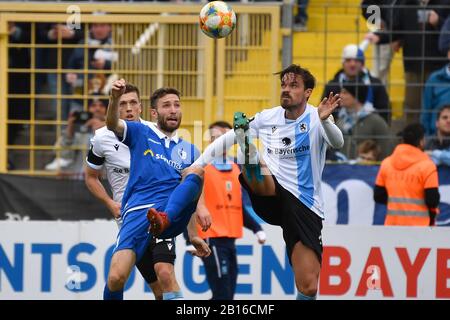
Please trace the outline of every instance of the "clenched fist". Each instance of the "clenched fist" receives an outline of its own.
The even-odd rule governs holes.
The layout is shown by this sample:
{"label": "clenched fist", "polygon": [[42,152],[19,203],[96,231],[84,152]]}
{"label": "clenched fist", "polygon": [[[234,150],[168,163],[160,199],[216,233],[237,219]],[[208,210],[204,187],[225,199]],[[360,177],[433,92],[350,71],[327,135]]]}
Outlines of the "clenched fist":
{"label": "clenched fist", "polygon": [[115,99],[118,99],[125,91],[126,82],[123,78],[113,82],[111,92],[111,97]]}

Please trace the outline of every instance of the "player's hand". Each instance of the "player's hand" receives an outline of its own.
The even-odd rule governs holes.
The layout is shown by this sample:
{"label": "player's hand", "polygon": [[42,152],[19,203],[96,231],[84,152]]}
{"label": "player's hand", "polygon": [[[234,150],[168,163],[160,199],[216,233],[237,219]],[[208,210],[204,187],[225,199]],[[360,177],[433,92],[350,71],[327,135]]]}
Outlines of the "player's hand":
{"label": "player's hand", "polygon": [[120,212],[121,206],[122,205],[118,202],[111,200],[107,205],[107,206],[109,210],[112,214],[115,219],[120,218],[121,216]]}
{"label": "player's hand", "polygon": [[206,210],[197,210],[196,214],[195,212],[196,217],[196,221],[201,227],[203,232],[206,232],[210,227],[212,223],[212,218],[210,213]]}
{"label": "player's hand", "polygon": [[341,100],[338,94],[333,95],[333,92],[330,92],[329,97],[325,97],[321,102],[318,107],[318,113],[321,120],[325,120],[332,114],[334,110],[338,107]]}
{"label": "player's hand", "polygon": [[123,78],[113,82],[111,92],[111,97],[114,99],[118,99],[125,91],[126,82]]}
{"label": "player's hand", "polygon": [[190,239],[191,244],[195,247],[195,251],[190,251],[192,255],[200,257],[208,257],[211,253],[211,251],[208,245],[204,240],[197,236],[194,237]]}

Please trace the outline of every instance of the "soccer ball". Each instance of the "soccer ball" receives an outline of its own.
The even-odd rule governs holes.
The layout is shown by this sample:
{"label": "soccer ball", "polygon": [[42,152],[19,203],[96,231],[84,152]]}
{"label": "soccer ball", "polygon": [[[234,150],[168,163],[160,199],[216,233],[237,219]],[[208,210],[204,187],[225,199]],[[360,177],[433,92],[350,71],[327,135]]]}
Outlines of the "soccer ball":
{"label": "soccer ball", "polygon": [[222,1],[214,1],[206,4],[201,10],[199,16],[200,27],[204,34],[212,38],[223,38],[227,36],[234,30],[236,23],[236,17],[235,13],[229,5]]}

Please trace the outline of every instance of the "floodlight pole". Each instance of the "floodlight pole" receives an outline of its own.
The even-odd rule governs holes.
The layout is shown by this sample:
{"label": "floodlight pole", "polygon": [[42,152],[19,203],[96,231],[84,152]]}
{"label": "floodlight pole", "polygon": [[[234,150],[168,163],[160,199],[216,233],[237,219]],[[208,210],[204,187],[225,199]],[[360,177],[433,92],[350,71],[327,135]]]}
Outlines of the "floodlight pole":
{"label": "floodlight pole", "polygon": [[284,68],[292,64],[293,58],[293,40],[292,36],[293,20],[293,0],[283,0],[282,9],[281,21],[282,41],[282,67]]}

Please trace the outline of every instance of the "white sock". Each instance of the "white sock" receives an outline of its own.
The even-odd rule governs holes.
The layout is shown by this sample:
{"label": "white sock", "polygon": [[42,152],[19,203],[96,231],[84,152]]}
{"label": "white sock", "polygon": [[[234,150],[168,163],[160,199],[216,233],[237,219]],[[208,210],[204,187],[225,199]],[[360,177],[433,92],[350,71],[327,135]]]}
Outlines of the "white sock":
{"label": "white sock", "polygon": [[[239,146],[238,153],[238,163],[241,164],[258,164],[259,160],[258,152],[256,147],[253,143],[248,131],[246,132],[245,132],[241,129],[237,129],[239,130],[235,130],[236,134],[236,139]],[[245,161],[245,153],[247,146],[249,149],[249,155],[248,162]],[[247,136],[249,141],[248,146],[247,145],[246,147],[245,140]]]}

